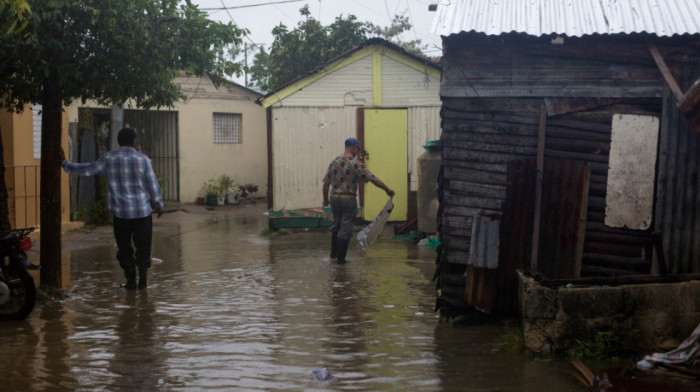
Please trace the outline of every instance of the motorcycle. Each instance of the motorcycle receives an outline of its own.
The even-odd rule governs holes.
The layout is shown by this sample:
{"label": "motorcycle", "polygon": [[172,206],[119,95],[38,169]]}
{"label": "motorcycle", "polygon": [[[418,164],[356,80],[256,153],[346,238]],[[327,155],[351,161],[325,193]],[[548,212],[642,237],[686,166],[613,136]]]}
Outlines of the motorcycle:
{"label": "motorcycle", "polygon": [[36,289],[34,280],[27,270],[40,268],[30,263],[27,253],[32,247],[32,242],[28,235],[36,229],[26,228],[0,232],[0,320],[20,320],[26,318],[31,312],[36,302]]}

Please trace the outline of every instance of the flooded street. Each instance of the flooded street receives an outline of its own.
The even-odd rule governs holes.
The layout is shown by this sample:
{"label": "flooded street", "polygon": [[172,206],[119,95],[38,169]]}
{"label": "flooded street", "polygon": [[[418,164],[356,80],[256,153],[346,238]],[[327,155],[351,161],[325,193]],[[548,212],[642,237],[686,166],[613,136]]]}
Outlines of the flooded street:
{"label": "flooded street", "polygon": [[[492,351],[506,329],[500,324],[456,328],[440,321],[434,310],[434,250],[384,236],[365,252],[351,244],[347,265],[337,265],[328,259],[329,233],[324,230],[283,234],[270,238],[261,234],[268,220],[255,210],[206,224],[185,222],[154,235],[153,257],[158,259],[150,270],[148,291],[126,291],[117,287],[124,279],[112,245],[71,251],[70,273],[74,287],[69,298],[59,303],[40,303],[26,321],[0,324],[1,366],[4,391],[114,390],[337,391],[576,391],[583,389],[561,371],[567,363],[541,360],[516,353]],[[329,381],[316,381],[309,372],[322,366],[335,377]]]}

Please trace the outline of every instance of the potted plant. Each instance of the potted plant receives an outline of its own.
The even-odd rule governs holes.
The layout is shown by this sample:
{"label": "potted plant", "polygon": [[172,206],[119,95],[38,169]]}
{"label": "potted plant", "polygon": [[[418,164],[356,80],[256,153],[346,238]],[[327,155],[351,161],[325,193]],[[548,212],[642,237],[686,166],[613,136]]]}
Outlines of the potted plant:
{"label": "potted plant", "polygon": [[225,203],[227,195],[229,194],[229,191],[235,184],[234,180],[226,174],[223,174],[217,178],[216,182],[218,201],[218,205],[222,205]]}
{"label": "potted plant", "polygon": [[215,180],[210,179],[204,183],[200,192],[204,194],[205,200],[205,204],[208,206],[213,206],[217,205],[218,192],[218,188],[217,184]]}
{"label": "potted plant", "polygon": [[227,198],[227,203],[232,204],[237,204],[240,202],[240,198],[242,195],[242,186],[238,185],[239,184],[234,184],[233,186],[229,188]]}

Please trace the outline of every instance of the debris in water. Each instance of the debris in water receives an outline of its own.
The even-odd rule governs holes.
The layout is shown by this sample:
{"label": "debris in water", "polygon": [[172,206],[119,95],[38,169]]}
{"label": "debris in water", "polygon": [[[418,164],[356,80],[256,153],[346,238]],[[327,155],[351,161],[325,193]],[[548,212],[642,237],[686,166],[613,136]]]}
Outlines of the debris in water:
{"label": "debris in water", "polygon": [[321,367],[318,368],[311,371],[312,376],[317,380],[320,381],[327,381],[333,379],[333,377],[325,368]]}

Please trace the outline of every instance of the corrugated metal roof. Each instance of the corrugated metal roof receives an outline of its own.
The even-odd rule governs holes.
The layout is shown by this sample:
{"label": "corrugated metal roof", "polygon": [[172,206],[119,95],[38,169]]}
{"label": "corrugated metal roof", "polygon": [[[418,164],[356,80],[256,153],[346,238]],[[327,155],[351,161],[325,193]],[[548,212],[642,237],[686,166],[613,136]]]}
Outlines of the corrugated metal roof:
{"label": "corrugated metal roof", "polygon": [[700,1],[696,0],[440,0],[432,28],[434,33],[444,36],[472,31],[492,35],[514,32],[536,36],[556,34],[574,37],[596,34],[616,34],[647,33],[659,36],[668,36],[688,34],[700,34]]}

